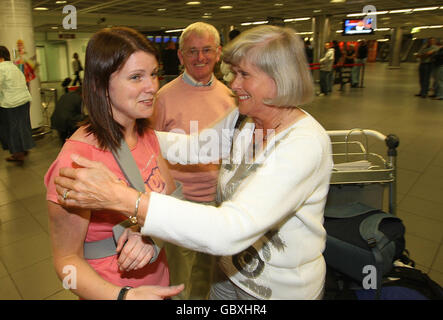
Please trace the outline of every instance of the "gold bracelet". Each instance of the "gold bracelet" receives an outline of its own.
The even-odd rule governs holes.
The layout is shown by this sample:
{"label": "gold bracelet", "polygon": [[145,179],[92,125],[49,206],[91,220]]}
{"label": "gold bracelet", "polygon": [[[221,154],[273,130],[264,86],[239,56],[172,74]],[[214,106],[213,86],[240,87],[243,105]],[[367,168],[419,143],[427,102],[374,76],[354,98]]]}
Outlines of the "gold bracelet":
{"label": "gold bracelet", "polygon": [[143,194],[143,193],[139,191],[138,194],[138,196],[135,205],[134,215],[129,217],[130,222],[135,225],[136,224],[138,223],[137,217],[139,205],[141,198],[141,197]]}

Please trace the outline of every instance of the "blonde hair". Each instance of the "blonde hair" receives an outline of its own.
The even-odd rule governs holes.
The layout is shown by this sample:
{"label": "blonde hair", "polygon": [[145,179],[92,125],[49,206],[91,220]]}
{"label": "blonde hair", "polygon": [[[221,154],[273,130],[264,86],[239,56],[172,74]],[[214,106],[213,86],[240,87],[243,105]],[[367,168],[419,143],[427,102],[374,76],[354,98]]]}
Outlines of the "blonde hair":
{"label": "blonde hair", "polygon": [[265,26],[258,26],[243,32],[225,47],[223,51],[223,61],[228,64],[237,66],[245,59],[266,73],[275,81],[277,89],[276,97],[263,101],[265,104],[284,107],[295,107],[310,102],[313,96],[314,88],[312,77],[306,57],[305,50],[303,42],[293,29],[267,25]]}
{"label": "blonde hair", "polygon": [[184,43],[187,37],[188,37],[192,34],[203,35],[206,33],[213,36],[214,38],[215,43],[217,47],[220,45],[220,36],[216,28],[213,26],[209,24],[202,22],[195,22],[197,23],[190,24],[182,33],[179,40],[179,49],[183,49]]}

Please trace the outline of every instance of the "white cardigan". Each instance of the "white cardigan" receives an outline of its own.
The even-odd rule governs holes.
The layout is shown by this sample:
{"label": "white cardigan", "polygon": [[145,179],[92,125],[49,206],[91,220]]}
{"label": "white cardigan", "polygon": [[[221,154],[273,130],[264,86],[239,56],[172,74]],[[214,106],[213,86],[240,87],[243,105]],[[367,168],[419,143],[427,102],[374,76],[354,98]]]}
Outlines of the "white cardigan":
{"label": "white cardigan", "polygon": [[[313,299],[319,296],[323,290],[326,268],[322,253],[325,247],[326,235],[323,225],[323,213],[329,186],[330,177],[333,166],[329,136],[318,122],[309,114],[279,134],[268,144],[267,149],[273,151],[268,154],[257,157],[256,161],[264,163],[255,171],[245,178],[235,192],[231,199],[222,203],[218,208],[179,200],[162,194],[152,193],[145,223],[141,232],[194,250],[221,256],[220,266],[230,280],[250,294],[260,299]],[[219,187],[224,188],[236,169],[235,165],[232,171],[221,169],[219,179]],[[253,123],[244,127],[242,131],[249,130],[249,141],[252,141]],[[233,154],[244,153],[239,149],[234,137]]]}

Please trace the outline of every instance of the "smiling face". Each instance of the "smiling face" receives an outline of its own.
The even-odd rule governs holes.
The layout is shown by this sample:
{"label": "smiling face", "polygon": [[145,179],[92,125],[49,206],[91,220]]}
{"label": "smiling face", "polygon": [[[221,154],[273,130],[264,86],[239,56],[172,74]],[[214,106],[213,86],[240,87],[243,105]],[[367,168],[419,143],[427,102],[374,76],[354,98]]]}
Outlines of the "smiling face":
{"label": "smiling face", "polygon": [[232,89],[238,98],[239,110],[241,114],[247,115],[253,118],[255,117],[260,118],[263,116],[263,112],[268,109],[269,106],[264,103],[263,100],[274,98],[277,93],[277,89],[275,81],[266,73],[251,63],[243,59],[238,65],[232,66],[232,70],[235,76],[235,78],[231,84]]}
{"label": "smiling face", "polygon": [[198,34],[194,32],[184,39],[183,46],[178,52],[178,56],[182,65],[184,65],[188,74],[194,78],[197,82],[207,83],[211,78],[215,65],[220,60],[220,46],[217,46],[214,36],[205,31],[203,34]]}
{"label": "smiling face", "polygon": [[158,77],[158,63],[155,56],[142,51],[135,51],[127,60],[123,67],[113,73],[110,78],[108,92],[109,90],[109,98],[114,118],[118,123],[124,126],[131,124],[137,119],[150,117],[153,112],[153,102],[155,94],[159,88]]}

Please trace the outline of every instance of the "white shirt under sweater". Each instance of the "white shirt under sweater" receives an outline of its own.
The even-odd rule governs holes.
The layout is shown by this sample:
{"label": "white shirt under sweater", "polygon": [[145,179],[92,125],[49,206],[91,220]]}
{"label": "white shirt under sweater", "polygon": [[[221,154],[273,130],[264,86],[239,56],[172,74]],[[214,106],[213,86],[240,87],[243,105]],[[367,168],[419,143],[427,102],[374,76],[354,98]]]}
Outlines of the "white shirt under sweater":
{"label": "white shirt under sweater", "polygon": [[[225,201],[218,208],[183,201],[164,195],[152,192],[147,217],[141,232],[194,250],[221,256],[220,266],[230,280],[245,291],[259,299],[315,299],[321,294],[324,284],[326,268],[322,253],[325,247],[326,235],[323,225],[323,215],[333,163],[329,136],[319,123],[308,115],[275,136],[274,140],[269,142],[267,149],[272,150],[275,141],[280,141],[272,152],[263,159],[258,156],[255,160],[263,163],[256,171],[245,178],[229,201]],[[220,170],[220,187],[224,188],[233,171]],[[233,154],[245,152],[238,149],[235,138]],[[254,128],[252,123],[244,127],[242,131]],[[252,141],[252,131],[249,131],[249,141]]]}

